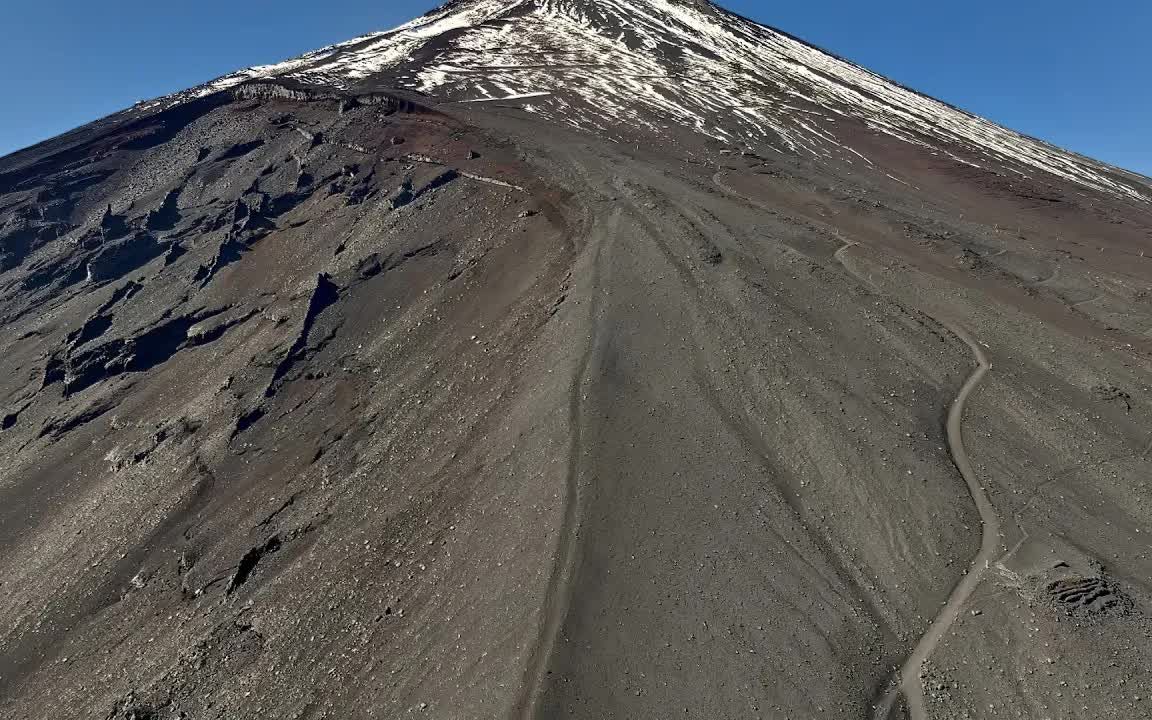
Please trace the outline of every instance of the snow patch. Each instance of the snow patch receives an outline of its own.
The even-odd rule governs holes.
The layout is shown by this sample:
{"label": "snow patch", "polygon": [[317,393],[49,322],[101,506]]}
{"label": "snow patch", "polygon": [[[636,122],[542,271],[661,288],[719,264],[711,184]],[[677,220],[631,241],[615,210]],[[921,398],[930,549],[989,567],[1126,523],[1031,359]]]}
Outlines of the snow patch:
{"label": "snow patch", "polygon": [[1026,176],[1038,171],[1128,199],[1152,203],[1152,187],[1146,179],[1022,135],[902,87],[882,77],[779,32],[702,3],[667,0],[468,0],[450,4],[390,31],[370,34],[280,63],[246,69],[147,107],[217,92],[249,80],[278,77],[347,90],[368,77],[387,72],[397,85],[462,103],[553,97],[547,105],[532,104],[524,109],[574,127],[595,130],[624,125],[659,133],[676,124],[726,142],[761,142],[819,156],[843,149],[872,162],[839,138],[833,118],[854,118],[877,133],[941,152],[966,165],[995,167]]}

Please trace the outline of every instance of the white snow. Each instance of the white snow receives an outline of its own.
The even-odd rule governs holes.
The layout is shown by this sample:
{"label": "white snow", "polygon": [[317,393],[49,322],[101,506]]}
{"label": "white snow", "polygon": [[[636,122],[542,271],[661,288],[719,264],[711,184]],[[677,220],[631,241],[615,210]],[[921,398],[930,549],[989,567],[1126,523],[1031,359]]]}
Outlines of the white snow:
{"label": "white snow", "polygon": [[[1152,203],[1152,189],[1146,179],[1043,143],[919,94],[776,31],[715,9],[681,0],[473,0],[442,9],[387,32],[374,33],[281,63],[245,69],[168,100],[206,95],[255,78],[290,77],[301,82],[347,88],[376,73],[393,72],[399,84],[450,100],[480,102],[548,97],[524,109],[583,129],[600,130],[623,124],[659,132],[672,123],[726,141],[758,141],[817,156],[845,150],[872,162],[838,136],[836,118],[858,120],[873,131],[945,153],[959,162],[1028,175],[1038,170],[1109,194]],[[411,59],[423,49],[419,63]]]}
{"label": "white snow", "polygon": [[550,92],[527,92],[498,97],[490,97],[465,100],[459,101],[465,103],[475,103],[501,101],[524,99],[548,96],[553,94]]}

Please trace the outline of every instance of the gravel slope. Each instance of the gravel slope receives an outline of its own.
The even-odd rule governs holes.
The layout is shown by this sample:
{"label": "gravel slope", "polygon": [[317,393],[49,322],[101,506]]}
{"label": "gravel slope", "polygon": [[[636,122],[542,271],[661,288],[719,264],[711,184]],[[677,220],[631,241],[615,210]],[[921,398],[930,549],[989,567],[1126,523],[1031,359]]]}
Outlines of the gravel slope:
{"label": "gravel slope", "polygon": [[[136,108],[0,160],[0,717],[132,718],[559,717],[607,718],[1144,717],[1152,713],[1149,628],[1152,303],[1152,208],[1141,200],[1049,173],[1022,177],[1011,163],[979,167],[858,124],[836,136],[870,162],[790,151],[765,138],[724,141],[676,125],[656,134],[625,122],[597,134],[532,110],[533,98],[476,104],[410,92],[380,76],[353,90],[260,80],[166,107]],[[976,378],[972,347],[979,347],[994,370]],[[957,469],[959,439],[970,466]]]}

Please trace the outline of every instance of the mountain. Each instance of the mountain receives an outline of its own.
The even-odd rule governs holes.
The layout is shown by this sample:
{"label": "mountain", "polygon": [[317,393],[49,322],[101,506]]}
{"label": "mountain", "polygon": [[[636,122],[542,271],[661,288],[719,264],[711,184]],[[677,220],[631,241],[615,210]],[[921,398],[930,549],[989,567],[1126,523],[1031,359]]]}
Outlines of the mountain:
{"label": "mountain", "polygon": [[369,35],[286,62],[237,72],[191,92],[198,97],[251,81],[280,79],[355,92],[375,88],[380,81],[462,103],[532,99],[524,108],[538,117],[596,131],[609,131],[623,122],[641,133],[660,133],[670,127],[685,127],[724,141],[761,143],[774,149],[842,161],[864,161],[853,148],[861,130],[884,134],[946,154],[959,162],[1025,175],[1039,171],[1101,190],[1145,201],[1152,197],[1148,180],[1062,151],[916,93],[782,33],[734,15],[710,3],[679,0],[494,0],[451,4],[392,31]]}
{"label": "mountain", "polygon": [[0,717],[136,718],[776,718],[1145,717],[1152,713],[1148,472],[1152,461],[1152,180],[1020,135],[898,85],[785,34],[698,0],[457,0],[407,24],[132,107],[0,161]]}

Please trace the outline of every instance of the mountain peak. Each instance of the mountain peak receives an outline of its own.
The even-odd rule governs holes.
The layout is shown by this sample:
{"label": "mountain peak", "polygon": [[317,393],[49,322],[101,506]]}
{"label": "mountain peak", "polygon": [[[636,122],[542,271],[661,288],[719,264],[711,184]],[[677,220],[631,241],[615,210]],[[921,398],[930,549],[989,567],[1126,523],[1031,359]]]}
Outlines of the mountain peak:
{"label": "mountain peak", "polygon": [[730,143],[763,145],[783,152],[818,158],[839,155],[852,162],[870,162],[866,145],[853,139],[860,130],[932,149],[968,166],[1006,168],[1025,177],[1040,172],[1115,195],[1147,201],[1152,193],[1145,179],[1026,137],[906,88],[790,36],[728,12],[705,0],[455,0],[391,31],[373,33],[278,64],[250,68],[214,81],[192,93],[204,95],[252,80],[287,78],[302,83],[348,90],[383,85],[413,90],[450,102],[522,101],[527,112],[601,133],[629,127],[659,133],[678,126]]}
{"label": "mountain peak", "polygon": [[909,90],[775,30],[694,0],[470,0],[453,2],[411,22],[114,114],[0,160],[0,718],[349,718],[567,720],[618,718],[968,718],[1020,714],[1148,718],[1152,644],[1131,641],[1148,630],[1152,375],[1152,188],[1142,179],[1020,135]]}

